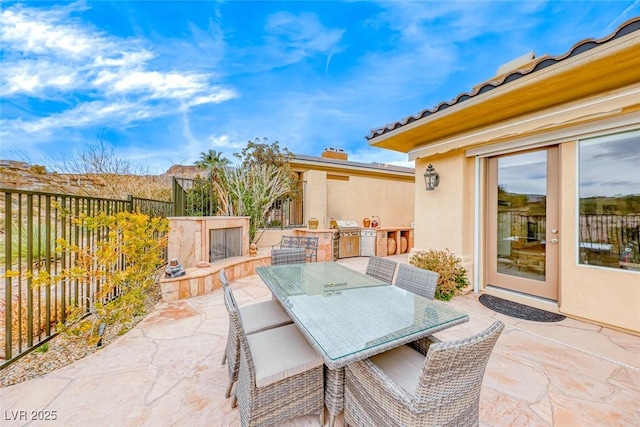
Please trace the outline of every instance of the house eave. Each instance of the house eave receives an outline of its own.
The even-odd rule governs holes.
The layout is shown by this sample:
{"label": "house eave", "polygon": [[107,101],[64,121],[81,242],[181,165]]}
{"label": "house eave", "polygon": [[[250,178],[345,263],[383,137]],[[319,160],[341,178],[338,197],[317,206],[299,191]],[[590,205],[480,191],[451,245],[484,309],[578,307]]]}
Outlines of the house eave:
{"label": "house eave", "polygon": [[491,90],[476,95],[466,100],[455,102],[450,106],[420,119],[385,132],[368,140],[371,146],[409,153],[455,136],[520,117],[634,84],[640,81],[638,71],[640,67],[640,31],[633,31],[623,36],[607,42],[574,56],[505,84],[500,84]]}
{"label": "house eave", "polygon": [[353,175],[353,174],[401,179],[413,181],[415,176],[413,168],[408,168],[376,163],[371,165],[363,163],[353,162],[319,157],[317,158],[302,158],[295,156],[289,162],[292,168],[299,171],[308,170],[319,170],[337,174]]}

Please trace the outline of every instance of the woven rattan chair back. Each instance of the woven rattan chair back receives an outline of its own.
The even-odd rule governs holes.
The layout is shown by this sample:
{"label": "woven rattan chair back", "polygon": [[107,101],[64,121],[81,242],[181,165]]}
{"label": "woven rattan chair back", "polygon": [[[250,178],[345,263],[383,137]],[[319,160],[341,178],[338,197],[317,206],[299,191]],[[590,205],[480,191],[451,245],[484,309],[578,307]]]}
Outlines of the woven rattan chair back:
{"label": "woven rattan chair back", "polygon": [[399,287],[432,300],[434,299],[437,284],[439,277],[438,273],[406,264],[399,264],[395,285]]}
{"label": "woven rattan chair back", "polygon": [[[249,427],[268,426],[276,426],[281,425],[283,421],[302,415],[317,414],[320,419],[320,424],[324,426],[324,398],[323,363],[312,368],[294,375],[287,376],[285,371],[281,380],[257,388],[255,361],[244,329],[241,316],[230,289],[225,288],[225,303],[229,308],[230,316],[239,340],[241,354],[237,385],[233,405],[235,407],[235,396],[239,407],[241,425]],[[275,331],[291,327],[297,331],[293,325],[288,325],[281,328],[254,334],[252,338]],[[261,347],[253,348],[260,352]]]}
{"label": "woven rattan chair back", "polygon": [[397,266],[396,262],[391,260],[380,257],[374,256],[370,256],[369,260],[367,265],[366,274],[387,283],[392,283],[395,272]]}
{"label": "woven rattan chair back", "polygon": [[480,393],[484,375],[492,351],[504,327],[502,322],[496,321],[488,328],[475,336],[451,342],[439,342],[431,345],[427,353],[424,367],[421,374],[415,396],[415,405],[421,407],[420,411],[425,411],[425,417],[428,425],[479,425],[479,407]]}
{"label": "woven rattan chair back", "polygon": [[[223,285],[224,300],[225,306],[229,315],[229,326],[227,340],[225,350],[222,361],[223,366],[227,362],[229,383],[225,393],[226,398],[230,397],[233,384],[237,381],[240,361],[240,346],[237,333],[237,328],[235,324],[234,317],[238,317],[238,310],[236,301],[229,285]],[[235,399],[232,405],[235,406]],[[222,274],[221,276],[221,284],[222,282]]]}
{"label": "woven rattan chair back", "polygon": [[284,248],[280,249],[271,249],[271,261],[272,265],[296,264],[305,263],[307,257],[306,252],[304,248]]}
{"label": "woven rattan chair back", "polygon": [[224,269],[221,269],[219,272],[219,277],[221,286],[226,287],[230,286],[229,285],[229,281],[227,277]]}
{"label": "woven rattan chair back", "polygon": [[252,381],[252,385],[255,386],[255,371],[253,361],[252,363],[251,355],[242,323],[241,316],[234,296],[230,288],[224,288],[224,293],[225,305],[229,313],[230,321],[233,327],[240,348],[244,355],[245,355]]}
{"label": "woven rattan chair back", "polygon": [[[488,328],[475,336],[451,342],[434,342],[429,345],[415,391],[408,391],[392,381],[378,366],[369,359],[361,362],[356,362],[346,368],[345,413],[345,424],[356,426],[362,425],[419,427],[436,426],[479,426],[479,403],[481,386],[488,361],[497,340],[504,327],[502,322],[496,321]],[[402,367],[403,361],[397,360],[398,365]]]}

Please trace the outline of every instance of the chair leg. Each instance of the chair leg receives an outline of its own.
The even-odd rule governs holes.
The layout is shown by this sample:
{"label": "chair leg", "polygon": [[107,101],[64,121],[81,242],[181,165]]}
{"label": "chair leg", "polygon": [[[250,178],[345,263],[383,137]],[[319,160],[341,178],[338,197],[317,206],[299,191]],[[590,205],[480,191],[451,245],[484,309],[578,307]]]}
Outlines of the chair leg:
{"label": "chair leg", "polygon": [[320,413],[320,425],[323,426],[325,425],[325,414],[324,405]]}
{"label": "chair leg", "polygon": [[230,381],[225,394],[225,398],[229,398],[231,394],[231,392],[234,382],[232,381]]}
{"label": "chair leg", "polygon": [[232,395],[231,407],[234,408],[237,406],[237,398],[235,394],[235,392],[233,396]]}

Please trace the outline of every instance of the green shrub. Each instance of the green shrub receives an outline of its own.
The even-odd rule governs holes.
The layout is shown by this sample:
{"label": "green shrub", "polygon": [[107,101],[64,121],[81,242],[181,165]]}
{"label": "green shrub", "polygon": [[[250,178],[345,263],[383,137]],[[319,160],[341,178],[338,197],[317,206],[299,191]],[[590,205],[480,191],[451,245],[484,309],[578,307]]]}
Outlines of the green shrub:
{"label": "green shrub", "polygon": [[435,299],[448,301],[455,295],[460,294],[460,291],[468,285],[467,270],[461,264],[461,259],[457,257],[449,251],[427,250],[429,251],[417,251],[411,254],[409,261],[414,266],[439,273],[439,277],[435,294]]}
{"label": "green shrub", "polygon": [[[44,224],[38,226],[38,219],[34,218],[31,232],[26,221],[27,220],[15,221],[11,221],[11,260],[14,268],[18,268],[18,260],[25,266],[28,256],[31,255],[33,264],[38,265],[44,264],[48,255],[46,249],[47,236]],[[6,260],[5,250],[0,253],[0,263],[4,264]],[[4,233],[0,241],[4,247],[6,235]],[[54,242],[54,235],[52,231],[50,239]],[[28,245],[30,236],[32,240],[32,245]],[[49,254],[53,257],[55,253]],[[29,249],[31,249],[31,253],[29,254]]]}
{"label": "green shrub", "polygon": [[45,343],[43,344],[34,350],[35,352],[42,353],[46,353],[49,349],[49,343]]}
{"label": "green shrub", "polygon": [[[108,238],[100,241],[88,248],[81,248],[61,238],[57,240],[57,251],[76,261],[71,266],[61,270],[52,276],[46,274],[33,279],[33,287],[54,285],[64,280],[78,282],[82,288],[89,288],[93,290],[92,295],[68,310],[65,331],[87,337],[92,344],[99,341],[96,326],[104,322],[107,327],[116,324],[126,326],[132,319],[144,312],[146,296],[155,282],[156,271],[163,262],[163,251],[167,244],[168,221],[163,218],[150,218],[145,214],[122,212],[114,215],[100,213],[94,217],[82,217],[74,219],[75,223],[84,227],[89,231],[104,230],[108,231]],[[88,303],[92,317],[91,322],[79,322],[85,318]],[[116,299],[112,296],[116,294],[120,294]]]}

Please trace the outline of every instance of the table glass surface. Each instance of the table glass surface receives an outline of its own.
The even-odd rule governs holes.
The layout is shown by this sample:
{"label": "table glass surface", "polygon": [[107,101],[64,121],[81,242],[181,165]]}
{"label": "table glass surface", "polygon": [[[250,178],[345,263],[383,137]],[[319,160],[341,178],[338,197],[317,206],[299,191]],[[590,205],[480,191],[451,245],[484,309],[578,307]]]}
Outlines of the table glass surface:
{"label": "table glass surface", "polygon": [[376,353],[376,348],[386,346],[396,341],[400,344],[468,320],[468,316],[449,308],[442,302],[434,301],[332,262],[268,266],[255,268],[257,272],[305,335],[313,340],[312,345],[322,351],[325,362],[352,358],[360,353],[364,354],[363,358]]}

